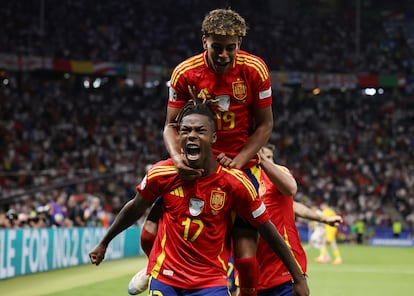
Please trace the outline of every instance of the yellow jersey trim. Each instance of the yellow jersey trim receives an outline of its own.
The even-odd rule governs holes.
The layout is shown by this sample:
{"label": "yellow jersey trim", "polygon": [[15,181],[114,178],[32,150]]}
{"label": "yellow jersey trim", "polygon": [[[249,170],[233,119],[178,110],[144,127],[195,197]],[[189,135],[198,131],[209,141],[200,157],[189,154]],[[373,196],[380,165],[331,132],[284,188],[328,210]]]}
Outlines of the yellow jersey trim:
{"label": "yellow jersey trim", "polygon": [[236,57],[236,64],[241,65],[245,64],[246,65],[256,70],[263,81],[267,80],[269,77],[269,73],[266,67],[262,61],[257,58],[253,57],[249,55],[241,54],[237,54]]}
{"label": "yellow jersey trim", "polygon": [[204,64],[204,57],[202,52],[201,54],[197,55],[186,60],[177,66],[173,71],[170,82],[171,85],[174,86],[176,85],[178,80],[182,74],[183,74],[187,71],[198,67]]}
{"label": "yellow jersey trim", "polygon": [[242,183],[248,191],[253,201],[256,197],[257,196],[257,192],[254,186],[248,178],[242,172],[238,170],[233,170],[222,167],[224,168],[222,169],[231,175],[232,175]]}

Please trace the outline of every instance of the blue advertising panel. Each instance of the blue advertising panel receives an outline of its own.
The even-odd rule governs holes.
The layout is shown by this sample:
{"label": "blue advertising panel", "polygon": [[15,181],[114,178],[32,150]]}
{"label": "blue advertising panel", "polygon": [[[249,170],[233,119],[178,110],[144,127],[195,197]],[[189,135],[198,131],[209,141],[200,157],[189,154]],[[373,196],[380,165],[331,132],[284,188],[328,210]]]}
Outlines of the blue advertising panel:
{"label": "blue advertising panel", "polygon": [[[89,263],[89,258],[88,254],[104,235],[107,229],[103,228],[42,228],[40,229],[14,229],[0,230],[0,280],[11,277],[27,274],[80,265]],[[118,235],[109,245],[106,255],[105,260],[110,260],[139,255],[144,254],[140,248],[139,240],[141,228],[137,227],[131,227]]]}

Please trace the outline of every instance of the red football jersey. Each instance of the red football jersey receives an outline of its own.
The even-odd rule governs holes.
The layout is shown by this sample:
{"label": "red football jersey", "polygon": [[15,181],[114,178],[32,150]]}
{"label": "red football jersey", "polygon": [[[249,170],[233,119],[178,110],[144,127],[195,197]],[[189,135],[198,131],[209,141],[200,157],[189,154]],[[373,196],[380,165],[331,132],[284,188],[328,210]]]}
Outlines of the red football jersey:
{"label": "red football jersey", "polygon": [[153,166],[136,189],[146,201],[154,201],[158,196],[162,196],[164,212],[159,222],[158,233],[149,258],[148,271],[161,282],[178,288],[203,288],[227,285],[227,268],[231,246],[231,237],[230,232],[236,214],[255,226],[265,223],[269,218],[264,205],[251,182],[243,172],[236,169],[228,169],[218,166],[216,171],[208,176],[202,177],[193,181],[184,181],[179,177],[171,159],[160,162]]}
{"label": "red football jersey", "polygon": [[[281,193],[267,176],[262,169],[261,178],[261,182],[259,192],[262,199],[268,211],[270,218],[287,244],[291,249],[293,254],[303,273],[305,274],[307,269],[307,261],[306,254],[302,246],[297,228],[295,224],[295,219],[293,207],[293,196],[285,196]],[[258,289],[262,290],[274,287],[291,280],[292,279],[290,273],[281,260],[275,254],[264,239],[260,238],[257,253],[257,257],[260,268],[260,277]],[[286,172],[290,173],[287,168],[282,167]]]}
{"label": "red football jersey", "polygon": [[233,66],[223,74],[217,74],[208,67],[207,60],[207,51],[192,57],[179,64],[174,70],[171,77],[168,106],[182,108],[191,97],[187,86],[195,87],[197,95],[201,93],[203,98],[217,100],[216,125],[218,139],[213,145],[213,151],[217,156],[221,151],[233,158],[241,151],[249,136],[255,128],[254,115],[254,109],[272,106],[272,95],[269,72],[265,63],[258,57],[244,51],[238,50]]}

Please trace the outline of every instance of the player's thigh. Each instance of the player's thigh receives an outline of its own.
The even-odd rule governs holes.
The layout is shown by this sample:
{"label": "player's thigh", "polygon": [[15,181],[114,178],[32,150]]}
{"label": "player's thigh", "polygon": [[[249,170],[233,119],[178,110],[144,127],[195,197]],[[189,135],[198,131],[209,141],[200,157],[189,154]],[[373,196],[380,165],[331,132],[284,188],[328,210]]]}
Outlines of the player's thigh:
{"label": "player's thigh", "polygon": [[293,286],[291,281],[290,281],[276,287],[264,290],[262,290],[258,291],[258,296],[294,296],[293,291]]}
{"label": "player's thigh", "polygon": [[221,286],[209,288],[197,289],[188,289],[176,288],[169,285],[163,283],[154,278],[151,278],[148,291],[148,295],[155,296],[231,296],[227,286]]}
{"label": "player's thigh", "polygon": [[316,230],[311,234],[309,241],[312,246],[318,249],[321,249],[324,243],[325,239],[325,232],[321,233],[323,232]]}
{"label": "player's thigh", "polygon": [[187,290],[183,289],[181,295],[184,296],[230,296],[230,292],[226,286],[217,286],[219,287],[205,288],[201,289]]}
{"label": "player's thigh", "polygon": [[333,229],[327,229],[326,232],[326,241],[330,243],[336,240],[337,229],[335,228]]}
{"label": "player's thigh", "polygon": [[181,294],[180,289],[175,288],[169,285],[163,283],[154,278],[151,277],[148,290],[148,295],[155,296],[179,296],[183,295]]}
{"label": "player's thigh", "polygon": [[231,293],[235,293],[237,291],[236,276],[237,278],[236,271],[234,265],[234,261],[233,256],[230,256],[228,264],[227,273],[227,277],[228,289],[229,289]]}

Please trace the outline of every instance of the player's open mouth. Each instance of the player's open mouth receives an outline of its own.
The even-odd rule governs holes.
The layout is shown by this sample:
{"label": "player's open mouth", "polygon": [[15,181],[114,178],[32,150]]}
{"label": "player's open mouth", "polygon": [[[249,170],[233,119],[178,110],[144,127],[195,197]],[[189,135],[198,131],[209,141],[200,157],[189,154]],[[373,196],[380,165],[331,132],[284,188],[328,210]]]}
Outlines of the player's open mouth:
{"label": "player's open mouth", "polygon": [[216,61],[215,63],[216,67],[218,67],[222,68],[226,67],[231,63],[229,62],[222,62]]}
{"label": "player's open mouth", "polygon": [[188,160],[196,160],[200,158],[200,154],[201,150],[199,146],[194,144],[188,144],[186,148],[186,152]]}

